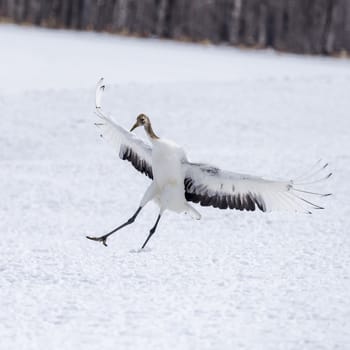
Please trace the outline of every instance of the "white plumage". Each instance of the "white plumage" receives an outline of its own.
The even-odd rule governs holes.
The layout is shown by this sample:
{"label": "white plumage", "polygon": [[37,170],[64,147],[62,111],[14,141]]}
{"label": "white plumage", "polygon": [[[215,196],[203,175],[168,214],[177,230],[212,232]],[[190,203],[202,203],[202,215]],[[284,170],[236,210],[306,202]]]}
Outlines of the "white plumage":
{"label": "white plumage", "polygon": [[[211,206],[222,209],[234,209],[252,211],[259,209],[264,212],[275,210],[285,210],[298,212],[311,213],[311,209],[324,209],[313,202],[307,196],[326,196],[330,194],[320,194],[304,190],[297,186],[320,181],[329,177],[333,174],[328,173],[320,179],[311,181],[315,175],[319,174],[327,168],[328,164],[320,166],[320,161],[304,176],[299,177],[297,181],[274,181],[252,176],[225,171],[211,165],[199,163],[191,163],[187,158],[183,149],[174,142],[160,138],[154,133],[149,118],[143,114],[139,115],[136,122],[130,132],[117,124],[103,113],[101,107],[101,98],[105,87],[102,79],[97,83],[96,94],[96,113],[100,119],[96,124],[99,128],[102,136],[110,142],[117,151],[121,159],[130,161],[135,168],[149,177],[152,181],[145,193],[135,214],[125,223],[107,234],[100,237],[86,237],[93,240],[100,241],[105,245],[108,237],[115,232],[134,221],[140,211],[149,201],[153,200],[159,205],[160,211],[156,222],[142,247],[143,249],[155,231],[162,213],[166,210],[190,213],[193,218],[200,219],[200,214],[189,202],[198,203],[203,206]],[[151,146],[131,132],[137,126],[143,126],[149,139]]]}

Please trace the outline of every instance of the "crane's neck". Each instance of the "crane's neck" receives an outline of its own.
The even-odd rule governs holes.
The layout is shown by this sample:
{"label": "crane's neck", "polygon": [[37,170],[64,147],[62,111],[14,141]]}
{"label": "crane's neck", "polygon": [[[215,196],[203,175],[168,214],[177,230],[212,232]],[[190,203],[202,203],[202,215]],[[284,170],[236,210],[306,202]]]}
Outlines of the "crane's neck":
{"label": "crane's neck", "polygon": [[147,134],[151,139],[152,140],[159,139],[159,138],[154,132],[152,128],[152,126],[150,122],[146,124],[145,123],[144,128]]}

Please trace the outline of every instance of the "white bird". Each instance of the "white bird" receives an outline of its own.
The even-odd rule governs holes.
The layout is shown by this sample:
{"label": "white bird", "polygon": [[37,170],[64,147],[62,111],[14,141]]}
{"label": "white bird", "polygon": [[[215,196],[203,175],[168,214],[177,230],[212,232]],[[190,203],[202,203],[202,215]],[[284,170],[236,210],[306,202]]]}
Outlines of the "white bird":
{"label": "white bird", "polygon": [[[96,113],[100,120],[95,124],[101,131],[101,136],[110,141],[117,151],[121,159],[129,161],[137,170],[149,177],[152,181],[142,198],[137,210],[130,219],[110,232],[99,237],[86,236],[89,239],[101,242],[106,246],[108,237],[122,228],[132,223],[145,205],[152,200],[158,204],[160,212],[141,249],[143,249],[155,231],[162,215],[165,210],[170,210],[178,213],[186,212],[196,219],[200,219],[201,215],[189,202],[198,203],[202,206],[210,206],[222,209],[233,209],[253,211],[257,208],[264,212],[275,210],[285,210],[297,212],[311,213],[311,209],[324,209],[304,196],[326,196],[331,195],[312,192],[297,187],[320,181],[330,177],[333,173],[328,173],[320,179],[312,180],[318,174],[328,167],[328,164],[320,166],[320,161],[305,175],[293,180],[279,181],[269,180],[258,177],[230,172],[207,164],[190,162],[183,149],[174,142],[158,137],[153,130],[150,119],[143,113],[138,116],[135,123],[129,132],[103,113],[101,106],[101,97],[105,87],[102,77],[96,86]],[[143,126],[151,146],[136,136],[132,131],[139,126]]]}

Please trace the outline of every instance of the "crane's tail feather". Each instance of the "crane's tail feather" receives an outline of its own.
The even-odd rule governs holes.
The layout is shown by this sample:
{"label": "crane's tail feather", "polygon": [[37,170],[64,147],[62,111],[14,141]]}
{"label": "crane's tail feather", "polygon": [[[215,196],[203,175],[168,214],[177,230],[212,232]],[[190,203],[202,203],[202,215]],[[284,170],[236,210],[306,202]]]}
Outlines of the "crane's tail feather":
{"label": "crane's tail feather", "polygon": [[186,203],[187,210],[185,211],[188,212],[193,219],[200,220],[201,218],[201,214],[194,208],[190,205],[191,204]]}

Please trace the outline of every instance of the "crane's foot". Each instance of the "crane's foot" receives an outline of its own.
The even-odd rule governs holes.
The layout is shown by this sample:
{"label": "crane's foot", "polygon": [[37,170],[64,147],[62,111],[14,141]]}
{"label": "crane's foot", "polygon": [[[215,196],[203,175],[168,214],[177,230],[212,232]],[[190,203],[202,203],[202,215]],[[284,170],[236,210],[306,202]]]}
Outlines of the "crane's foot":
{"label": "crane's foot", "polygon": [[102,242],[103,245],[107,247],[107,243],[106,243],[108,236],[104,236],[106,235],[100,237],[96,237],[86,236],[87,239],[96,241],[101,242]]}

